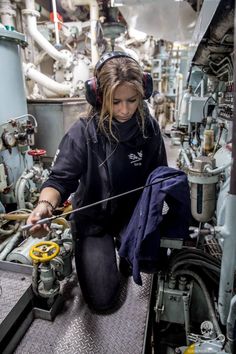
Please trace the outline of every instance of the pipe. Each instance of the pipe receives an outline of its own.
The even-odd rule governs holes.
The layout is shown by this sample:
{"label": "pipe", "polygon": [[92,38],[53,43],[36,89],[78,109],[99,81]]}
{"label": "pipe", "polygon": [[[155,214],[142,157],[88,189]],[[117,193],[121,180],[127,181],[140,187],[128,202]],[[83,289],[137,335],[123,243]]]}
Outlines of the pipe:
{"label": "pipe", "polygon": [[92,65],[94,68],[99,59],[99,55],[97,45],[97,35],[96,37],[97,24],[99,17],[99,8],[98,4],[96,0],[66,0],[65,3],[67,4],[63,5],[63,1],[61,1],[61,5],[66,9],[68,9],[72,12],[76,11],[75,10],[75,7],[78,6],[89,5],[90,11],[90,22],[91,42],[91,57]]}
{"label": "pipe", "polygon": [[73,87],[69,84],[65,84],[59,83],[51,79],[34,68],[33,64],[29,63],[27,64],[23,63],[23,65],[24,75],[34,81],[51,91],[57,93],[57,94],[62,96],[67,95],[71,95],[73,91]]}
{"label": "pipe", "polygon": [[226,330],[227,334],[227,340],[228,340],[231,351],[232,354],[235,354],[235,342],[236,340],[234,332],[236,317],[236,294],[231,300],[230,307],[229,316],[228,314]]}
{"label": "pipe", "polygon": [[229,162],[225,165],[215,169],[212,169],[210,165],[206,165],[204,169],[204,172],[210,173],[212,176],[213,174],[213,176],[218,174],[222,172],[226,169],[232,165],[232,161]]}
{"label": "pipe", "polygon": [[38,31],[36,17],[38,17],[41,15],[35,9],[35,4],[34,0],[25,0],[26,9],[22,10],[22,14],[26,16],[27,21],[27,25],[29,33],[32,37],[38,44],[41,48],[42,48],[47,52],[49,56],[53,57],[54,59],[63,62],[68,68],[70,65],[70,59],[68,55],[64,52],[61,52],[56,49],[53,45],[49,43],[45,37]]}
{"label": "pipe", "polygon": [[1,23],[5,26],[11,26],[15,28],[14,16],[15,18],[16,16],[16,12],[13,8],[12,4],[11,4],[10,0],[0,0],[0,11]]}
{"label": "pipe", "polygon": [[19,183],[17,184],[16,197],[17,202],[18,206],[18,208],[25,208],[25,197],[24,199],[25,186],[28,181],[34,177],[34,171],[31,170],[29,173],[23,173],[23,174],[19,179]]}
{"label": "pipe", "polygon": [[181,149],[181,153],[188,168],[191,168],[192,166],[192,165],[184,149]]}
{"label": "pipe", "polygon": [[10,236],[6,239],[0,244],[0,254],[1,252],[10,241],[13,237],[13,235]]}
{"label": "pipe", "polygon": [[[19,223],[16,223],[12,229],[8,230],[1,228],[0,229],[0,240],[2,236],[8,236],[12,235],[16,232],[20,225]],[[3,215],[2,213],[1,215]],[[29,214],[28,215],[29,217]]]}
{"label": "pipe", "polygon": [[2,252],[0,254],[0,260],[4,260],[11,251],[15,246],[17,244],[21,237],[21,232],[17,232],[9,241]]}

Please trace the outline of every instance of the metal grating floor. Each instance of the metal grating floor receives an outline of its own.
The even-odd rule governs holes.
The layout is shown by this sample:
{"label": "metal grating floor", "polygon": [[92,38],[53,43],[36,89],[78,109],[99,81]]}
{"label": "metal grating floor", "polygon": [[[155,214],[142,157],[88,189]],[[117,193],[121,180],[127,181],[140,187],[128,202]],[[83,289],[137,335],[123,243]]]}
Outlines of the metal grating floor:
{"label": "metal grating floor", "polygon": [[120,296],[120,302],[117,310],[112,313],[100,314],[93,313],[84,302],[75,274],[64,285],[63,291],[65,299],[64,306],[53,322],[46,321],[41,319],[35,319],[16,349],[13,354],[57,354],[61,353],[66,354],[73,354],[77,353],[86,354],[119,354],[123,353],[130,354],[140,354],[144,352],[145,339],[148,319],[152,284],[152,277],[146,274],[142,276],[143,282],[143,286],[141,287],[135,284],[131,278],[122,280],[122,290]]}

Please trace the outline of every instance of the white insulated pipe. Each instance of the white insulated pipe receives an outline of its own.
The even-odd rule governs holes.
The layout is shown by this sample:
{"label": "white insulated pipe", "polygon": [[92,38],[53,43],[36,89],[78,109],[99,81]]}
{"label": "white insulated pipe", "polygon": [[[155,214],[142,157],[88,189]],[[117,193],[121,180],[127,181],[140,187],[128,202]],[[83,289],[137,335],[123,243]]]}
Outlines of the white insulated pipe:
{"label": "white insulated pipe", "polygon": [[17,233],[10,238],[8,238],[8,242],[3,250],[0,254],[0,260],[4,260],[7,256],[12,250],[14,248],[15,248],[19,241],[21,237],[21,233],[19,230]]}
{"label": "white insulated pipe", "polygon": [[59,83],[55,81],[47,76],[43,74],[34,68],[33,64],[29,63],[27,64],[23,63],[23,67],[24,75],[32,80],[36,82],[40,85],[47,88],[49,90],[56,93],[61,96],[70,95],[73,93],[73,89],[71,85],[69,84],[65,84]]}
{"label": "white insulated pipe", "polygon": [[204,169],[204,172],[211,173],[209,174],[215,175],[219,174],[229,167],[233,164],[233,161],[231,161],[222,166],[214,169],[212,169],[210,165],[206,165]]}
{"label": "white insulated pipe", "polygon": [[38,30],[37,28],[37,24],[36,17],[39,17],[40,14],[36,11],[35,10],[35,1],[33,0],[25,0],[26,9],[22,10],[22,15],[23,13],[26,17],[27,21],[27,25],[29,33],[38,45],[47,52],[49,56],[50,56],[56,60],[66,63],[70,60],[69,59],[68,55],[64,53],[59,51],[49,42],[47,40]]}
{"label": "white insulated pipe", "polygon": [[13,8],[12,4],[11,4],[10,0],[0,0],[0,13],[1,23],[5,26],[11,26],[15,27],[15,23],[14,19],[16,16],[16,12]]}
{"label": "white insulated pipe", "polygon": [[[90,9],[90,22],[91,42],[91,55],[92,65],[94,68],[99,59],[99,55],[97,46],[96,33],[97,22],[99,18],[99,8],[98,4],[96,0],[66,0],[66,4],[65,9],[68,8],[71,12],[75,11],[75,7],[78,6],[88,5]],[[63,2],[61,2],[62,7],[63,6]]]}
{"label": "white insulated pipe", "polygon": [[27,182],[34,177],[35,172],[31,170],[29,173],[23,173],[23,174],[20,178],[19,185],[17,182],[16,189],[16,193],[17,205],[19,209],[27,207],[25,205],[25,196],[24,198],[25,192],[25,187]]}

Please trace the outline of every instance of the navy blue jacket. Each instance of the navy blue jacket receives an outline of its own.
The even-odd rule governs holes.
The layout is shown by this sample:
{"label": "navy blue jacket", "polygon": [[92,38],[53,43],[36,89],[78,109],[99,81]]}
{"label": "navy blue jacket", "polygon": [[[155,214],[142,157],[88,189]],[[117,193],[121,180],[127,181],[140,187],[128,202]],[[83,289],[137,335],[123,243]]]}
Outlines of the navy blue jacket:
{"label": "navy blue jacket", "polygon": [[[158,166],[167,164],[165,148],[157,121],[155,121],[146,110],[145,119],[145,130],[143,135],[137,113],[126,123],[113,122],[113,129],[117,136],[119,142],[107,137],[98,128],[98,114],[90,118],[80,118],[69,130],[62,139],[48,179],[41,188],[52,187],[59,191],[63,203],[73,192],[73,208],[81,207],[110,197],[144,185],[149,174]],[[117,232],[129,219],[141,193],[134,193],[125,197],[106,202],[73,214],[73,219],[78,227],[81,234],[95,235],[110,227],[115,228]]]}
{"label": "navy blue jacket", "polygon": [[[157,267],[160,245],[160,241],[161,237],[176,238],[186,238],[189,234],[188,230],[191,212],[190,211],[190,193],[187,178],[184,172],[166,166],[162,166],[155,169],[147,179],[146,184],[154,183],[159,179],[178,174],[177,176],[160,183],[151,186],[144,189],[127,227],[123,232],[121,236],[121,246],[119,252],[120,256],[125,257],[130,261],[133,267],[133,276],[134,280],[137,284],[142,285],[140,273],[140,269],[149,272],[155,272]],[[167,214],[163,215],[163,210],[164,200],[169,207]]]}

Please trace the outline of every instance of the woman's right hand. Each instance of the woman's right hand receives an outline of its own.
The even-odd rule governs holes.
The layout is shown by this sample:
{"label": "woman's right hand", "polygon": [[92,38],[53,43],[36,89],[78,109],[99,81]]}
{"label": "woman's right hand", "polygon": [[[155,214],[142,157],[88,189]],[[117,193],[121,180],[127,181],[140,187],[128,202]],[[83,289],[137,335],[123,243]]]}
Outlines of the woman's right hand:
{"label": "woman's right hand", "polygon": [[[41,202],[43,203],[38,204],[34,210],[32,211],[27,220],[26,224],[34,224],[38,221],[44,218],[51,217],[52,215],[52,208],[46,203]],[[46,236],[50,230],[50,228],[48,224],[36,224],[29,229],[29,233],[35,238],[42,238]]]}

